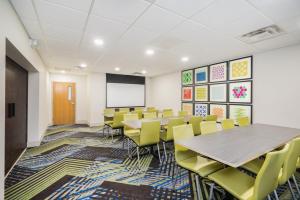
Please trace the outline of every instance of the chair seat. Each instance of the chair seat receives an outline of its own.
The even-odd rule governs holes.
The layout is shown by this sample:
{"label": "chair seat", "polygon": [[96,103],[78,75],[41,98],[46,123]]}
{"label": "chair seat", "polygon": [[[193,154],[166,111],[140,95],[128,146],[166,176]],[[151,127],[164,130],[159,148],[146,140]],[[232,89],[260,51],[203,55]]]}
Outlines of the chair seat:
{"label": "chair seat", "polygon": [[205,158],[200,156],[195,156],[177,162],[178,164],[179,165],[184,168],[199,174],[201,177],[205,177],[210,174],[215,172],[223,168],[223,166],[222,164],[217,162],[210,159]]}
{"label": "chair seat", "polygon": [[109,125],[113,124],[113,121],[105,121],[104,124]]}
{"label": "chair seat", "polygon": [[297,165],[297,168],[300,168],[300,159],[299,157],[296,165]]}
{"label": "chair seat", "polygon": [[128,130],[124,130],[124,135],[128,137],[138,135],[140,134],[140,130],[138,129],[132,129]]}
{"label": "chair seat", "polygon": [[156,142],[146,143],[142,145],[141,146],[140,139],[140,134],[136,135],[129,136],[129,137],[137,146],[141,147],[149,145],[159,144],[157,143],[160,141]]}
{"label": "chair seat", "polygon": [[242,166],[242,168],[243,168],[255,174],[259,174],[258,173],[262,166],[264,162],[264,160],[262,159],[255,159],[251,161]]}
{"label": "chair seat", "polygon": [[212,174],[208,176],[209,179],[215,182],[229,192],[234,196],[239,199],[244,200],[248,200],[252,199],[254,188],[255,179],[252,177],[234,168],[229,167],[225,169],[217,171],[217,172]]}

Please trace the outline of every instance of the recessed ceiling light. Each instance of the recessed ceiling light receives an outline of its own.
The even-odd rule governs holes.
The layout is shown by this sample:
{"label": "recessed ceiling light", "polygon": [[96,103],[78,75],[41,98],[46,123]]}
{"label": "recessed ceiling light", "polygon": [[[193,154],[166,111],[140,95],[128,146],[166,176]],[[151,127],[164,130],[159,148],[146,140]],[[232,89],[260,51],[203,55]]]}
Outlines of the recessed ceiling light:
{"label": "recessed ceiling light", "polygon": [[85,63],[81,63],[80,66],[82,68],[86,68],[87,66],[87,64]]}
{"label": "recessed ceiling light", "polygon": [[120,68],[119,67],[115,67],[115,71],[120,71]]}
{"label": "recessed ceiling light", "polygon": [[61,72],[63,75],[66,71],[65,70],[61,70]]}
{"label": "recessed ceiling light", "polygon": [[148,72],[146,70],[142,70],[141,72],[142,74],[146,74]]}
{"label": "recessed ceiling light", "polygon": [[181,60],[182,62],[186,62],[189,61],[189,57],[182,57]]}
{"label": "recessed ceiling light", "polygon": [[94,42],[95,45],[99,46],[103,46],[104,42],[102,39],[95,39]]}
{"label": "recessed ceiling light", "polygon": [[147,51],[146,49],[146,54],[149,55],[153,55],[154,54],[154,50],[152,49],[148,49]]}

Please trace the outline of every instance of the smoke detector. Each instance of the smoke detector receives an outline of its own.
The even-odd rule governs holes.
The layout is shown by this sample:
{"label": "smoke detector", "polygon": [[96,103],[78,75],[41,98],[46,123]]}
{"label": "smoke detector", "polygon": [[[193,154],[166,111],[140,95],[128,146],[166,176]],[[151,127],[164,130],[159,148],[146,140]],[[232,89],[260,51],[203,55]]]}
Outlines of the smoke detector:
{"label": "smoke detector", "polygon": [[35,49],[38,48],[39,44],[39,41],[36,39],[31,39],[29,40],[31,48]]}
{"label": "smoke detector", "polygon": [[276,25],[272,25],[250,32],[245,34],[239,37],[239,41],[240,40],[243,42],[250,44],[256,43],[261,41],[269,39],[274,38],[281,35],[285,33],[283,29],[282,29]]}

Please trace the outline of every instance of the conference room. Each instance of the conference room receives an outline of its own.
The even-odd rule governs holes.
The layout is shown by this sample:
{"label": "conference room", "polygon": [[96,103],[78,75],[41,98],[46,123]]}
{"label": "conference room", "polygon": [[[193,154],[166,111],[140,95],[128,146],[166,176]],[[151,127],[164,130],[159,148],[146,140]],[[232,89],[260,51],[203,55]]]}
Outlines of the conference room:
{"label": "conference room", "polygon": [[74,0],[0,0],[0,77],[0,129],[1,165],[0,199],[24,200],[35,199],[133,199],[258,200],[300,200],[300,77],[300,0]]}

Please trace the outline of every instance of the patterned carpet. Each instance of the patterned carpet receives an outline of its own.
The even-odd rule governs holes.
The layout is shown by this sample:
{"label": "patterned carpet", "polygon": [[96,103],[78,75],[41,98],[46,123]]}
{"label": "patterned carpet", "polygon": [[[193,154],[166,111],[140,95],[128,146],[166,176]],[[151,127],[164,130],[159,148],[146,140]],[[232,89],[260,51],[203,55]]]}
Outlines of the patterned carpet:
{"label": "patterned carpet", "polygon": [[[107,138],[102,135],[102,131],[97,128],[91,128],[83,126],[70,127],[57,127],[58,131],[54,128],[50,129],[51,133],[45,136],[40,146],[28,149],[7,177],[5,181],[5,199],[23,200],[30,199],[34,199],[38,200],[45,199],[145,199],[192,199],[193,195],[191,191],[190,180],[192,178],[187,171],[183,170],[178,174],[175,189],[172,188],[175,180],[174,172],[175,168],[174,159],[170,151],[167,158],[163,158],[163,164],[160,164],[157,157],[149,153],[148,149],[141,150],[141,170],[138,169],[138,165],[136,157],[129,159],[127,155],[127,148],[123,148],[123,143],[120,137],[114,137],[114,140]],[[290,193],[285,185],[279,189],[280,199],[284,200],[291,199]],[[232,199],[229,195],[225,199]],[[297,178],[300,183],[299,177],[297,173]]]}

